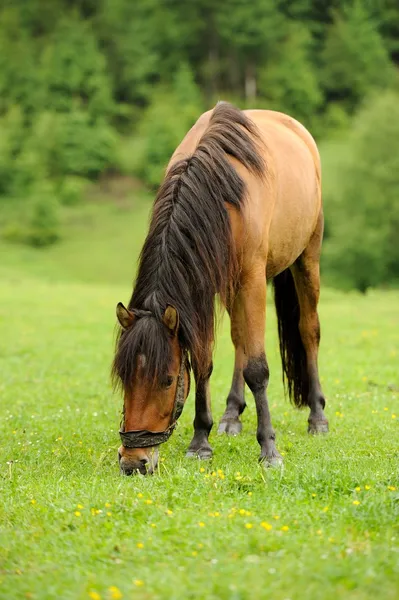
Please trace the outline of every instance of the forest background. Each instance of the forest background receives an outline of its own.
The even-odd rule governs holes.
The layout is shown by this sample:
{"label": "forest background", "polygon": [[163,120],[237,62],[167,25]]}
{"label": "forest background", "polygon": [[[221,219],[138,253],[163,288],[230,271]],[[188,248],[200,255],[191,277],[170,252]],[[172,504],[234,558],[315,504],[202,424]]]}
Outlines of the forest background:
{"label": "forest background", "polygon": [[326,228],[322,275],[332,285],[364,291],[373,286],[393,286],[399,281],[399,246],[396,239],[399,226],[399,94],[398,73],[399,51],[399,3],[395,0],[292,0],[225,0],[221,3],[208,0],[1,0],[0,9],[0,233],[5,249],[24,244],[42,248],[65,242],[71,223],[85,213],[87,204],[102,206],[100,201],[121,202],[132,211],[144,201],[150,205],[169,156],[199,115],[222,98],[242,107],[268,108],[286,112],[300,121],[312,132],[322,152]]}

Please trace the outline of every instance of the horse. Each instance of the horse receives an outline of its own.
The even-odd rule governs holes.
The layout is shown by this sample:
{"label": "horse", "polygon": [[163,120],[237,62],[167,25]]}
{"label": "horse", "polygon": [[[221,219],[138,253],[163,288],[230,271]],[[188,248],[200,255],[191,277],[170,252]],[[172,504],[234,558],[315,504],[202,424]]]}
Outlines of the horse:
{"label": "horse", "polygon": [[117,453],[122,474],[153,473],[157,466],[159,445],[171,436],[189,393],[191,368],[195,379],[195,403],[194,434],[186,456],[207,459],[213,455],[208,438],[213,425],[210,396],[210,384],[216,315],[215,297],[219,297],[230,317],[231,337],[235,350],[234,372],[225,410],[219,425],[219,433],[237,436],[242,430],[241,416],[246,406],[244,391],[246,383],[254,397],[257,416],[257,440],[260,446],[260,460],[266,467],[282,464],[282,458],[276,447],[267,396],[269,370],[265,352],[265,328],[267,281],[273,281],[283,376],[292,403],[297,407],[309,407],[308,430],[311,434],[328,432],[324,397],[319,380],[318,355],[320,328],[317,309],[320,290],[319,264],[324,224],[321,191],[321,170],[318,149],[310,133],[296,120],[282,113],[268,110],[242,110],[222,101],[211,110],[202,114],[172,155],[154,202],[148,233],[141,252],[133,292],[128,306],[118,303],[116,312],[120,327],[112,369],[114,380],[123,389],[124,403],[120,435],[122,444]]}

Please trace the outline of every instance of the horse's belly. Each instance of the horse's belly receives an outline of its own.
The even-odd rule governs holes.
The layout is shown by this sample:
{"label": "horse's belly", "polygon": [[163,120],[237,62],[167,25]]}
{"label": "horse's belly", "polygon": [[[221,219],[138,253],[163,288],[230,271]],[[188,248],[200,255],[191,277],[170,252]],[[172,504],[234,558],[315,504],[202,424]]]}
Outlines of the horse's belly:
{"label": "horse's belly", "polygon": [[[319,165],[315,163],[315,158],[304,140],[291,130],[285,129],[281,134],[274,137],[275,145],[271,150],[274,158],[273,209],[265,239],[267,246],[267,279],[273,277],[293,264],[307,246],[315,229],[321,207],[320,176],[318,172]],[[271,204],[271,198],[264,197],[266,212]]]}

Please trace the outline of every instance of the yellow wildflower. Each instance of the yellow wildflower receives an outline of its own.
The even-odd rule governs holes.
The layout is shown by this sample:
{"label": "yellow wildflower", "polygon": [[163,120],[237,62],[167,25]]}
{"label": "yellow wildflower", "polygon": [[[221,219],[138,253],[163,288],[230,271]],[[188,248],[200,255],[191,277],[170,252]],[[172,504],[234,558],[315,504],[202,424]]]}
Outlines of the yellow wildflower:
{"label": "yellow wildflower", "polygon": [[322,535],[322,530],[320,529],[318,530],[317,531],[316,533],[319,535]]}
{"label": "yellow wildflower", "polygon": [[135,578],[134,583],[137,587],[143,586],[144,584],[144,582],[142,580],[136,579]]}
{"label": "yellow wildflower", "polygon": [[281,527],[281,531],[288,531],[289,529],[290,528],[286,525],[285,525]]}
{"label": "yellow wildflower", "polygon": [[111,503],[107,502],[105,504],[106,509],[107,508],[111,508]]}
{"label": "yellow wildflower", "polygon": [[112,512],[108,511],[107,511],[106,515],[109,517],[112,516]]}
{"label": "yellow wildflower", "polygon": [[31,499],[31,501],[30,501],[32,505],[36,504],[36,500],[35,499]]}
{"label": "yellow wildflower", "polygon": [[206,472],[205,471],[205,468],[202,467],[198,470],[202,473]]}
{"label": "yellow wildflower", "polygon": [[354,500],[353,503],[353,505],[357,506],[360,505],[360,501],[358,500]]}
{"label": "yellow wildflower", "polygon": [[361,490],[361,488],[362,487],[359,486],[355,487],[355,491],[358,492],[362,491]]}
{"label": "yellow wildflower", "polygon": [[322,509],[323,511],[324,512],[328,512],[329,508],[330,507],[326,506]]}
{"label": "yellow wildflower", "polygon": [[107,589],[110,593],[111,598],[114,600],[120,600],[123,596],[120,590],[115,586],[111,586]]}
{"label": "yellow wildflower", "polygon": [[250,529],[254,526],[250,523],[246,523],[245,526],[247,529]]}
{"label": "yellow wildflower", "polygon": [[148,499],[144,502],[148,505],[150,505],[154,502],[150,499]]}
{"label": "yellow wildflower", "polygon": [[151,523],[151,527],[154,528],[158,527],[157,526],[155,523]]}
{"label": "yellow wildflower", "polygon": [[142,542],[138,542],[136,545],[138,549],[142,549],[144,548],[144,544]]}
{"label": "yellow wildflower", "polygon": [[166,511],[167,516],[168,514],[170,517],[173,513],[173,511],[169,509]]}
{"label": "yellow wildflower", "polygon": [[93,600],[101,600],[101,596],[95,591],[90,591],[89,594],[90,599]]}
{"label": "yellow wildflower", "polygon": [[137,496],[139,498],[143,498],[143,494],[142,493],[138,493]]}
{"label": "yellow wildflower", "polygon": [[80,510],[84,508],[84,506],[80,504],[77,504],[77,509],[81,509]]}
{"label": "yellow wildflower", "polygon": [[275,515],[272,517],[276,520],[280,519],[280,516],[276,515]]}
{"label": "yellow wildflower", "polygon": [[392,491],[396,491],[396,487],[394,486],[388,486],[388,490]]}
{"label": "yellow wildflower", "polygon": [[272,529],[272,525],[267,522],[261,522],[261,527],[265,529],[266,531],[270,531]]}
{"label": "yellow wildflower", "polygon": [[196,551],[192,551],[192,556],[194,557],[198,555],[198,552]]}
{"label": "yellow wildflower", "polygon": [[365,485],[365,490],[370,490],[371,488],[371,486],[369,485]]}
{"label": "yellow wildflower", "polygon": [[198,525],[200,527],[205,527],[205,523],[203,522],[199,522]]}
{"label": "yellow wildflower", "polygon": [[80,517],[81,515],[82,514],[78,511],[74,511],[76,512],[74,513],[76,517]]}

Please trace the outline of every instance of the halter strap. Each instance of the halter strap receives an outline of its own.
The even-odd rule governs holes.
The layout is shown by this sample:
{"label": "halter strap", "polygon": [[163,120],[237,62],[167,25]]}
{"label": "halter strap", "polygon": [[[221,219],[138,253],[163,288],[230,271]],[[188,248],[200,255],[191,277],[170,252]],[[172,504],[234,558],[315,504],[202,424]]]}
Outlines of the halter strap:
{"label": "halter strap", "polygon": [[188,365],[188,361],[187,352],[183,350],[183,354],[180,367],[177,384],[172,415],[170,424],[166,430],[162,432],[153,432],[148,430],[124,431],[121,429],[119,433],[123,446],[127,448],[135,448],[150,447],[162,444],[168,440],[175,428],[178,420],[183,410],[185,400],[184,395],[184,377],[185,371]]}

